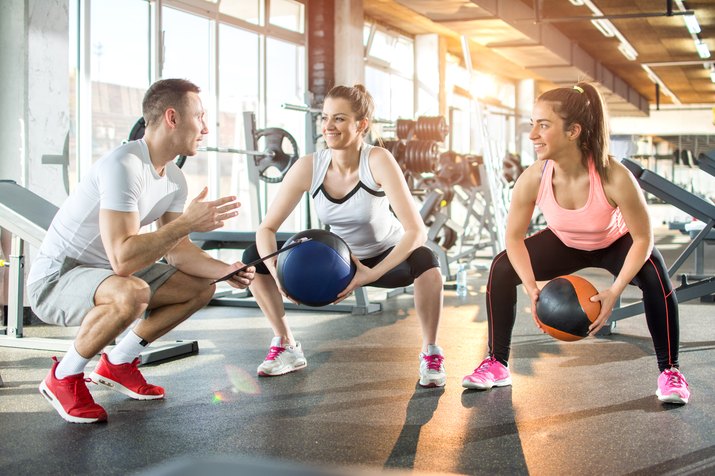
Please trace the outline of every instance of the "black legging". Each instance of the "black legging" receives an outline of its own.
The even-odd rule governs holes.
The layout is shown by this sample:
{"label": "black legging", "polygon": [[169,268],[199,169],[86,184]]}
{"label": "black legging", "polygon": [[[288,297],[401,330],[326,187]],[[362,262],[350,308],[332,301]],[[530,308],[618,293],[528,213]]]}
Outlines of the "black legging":
{"label": "black legging", "polygon": [[[654,248],[651,255],[631,282],[641,289],[648,328],[652,337],[660,370],[678,366],[679,329],[677,299],[672,287],[662,255]],[[589,267],[603,268],[615,276],[619,273],[633,241],[630,234],[625,235],[606,248],[592,251],[582,251],[567,246],[548,228],[524,240],[534,273],[536,281],[545,281]],[[493,259],[487,285],[488,342],[490,355],[506,365],[509,357],[511,336],[516,316],[516,288],[522,282],[503,250]]]}
{"label": "black legging", "polygon": [[[425,246],[421,246],[413,251],[404,261],[390,270],[374,282],[367,284],[371,286],[385,288],[393,288],[409,286],[417,278],[423,273],[429,269],[439,267],[438,259],[432,250]],[[394,247],[391,247],[382,253],[376,256],[359,260],[363,265],[372,268],[382,261],[391,252]],[[259,258],[256,245],[252,244],[244,251],[243,258],[243,263],[248,263],[254,261]],[[264,263],[259,263],[256,267],[257,274],[270,274]],[[282,247],[285,242],[277,242],[278,248]]]}

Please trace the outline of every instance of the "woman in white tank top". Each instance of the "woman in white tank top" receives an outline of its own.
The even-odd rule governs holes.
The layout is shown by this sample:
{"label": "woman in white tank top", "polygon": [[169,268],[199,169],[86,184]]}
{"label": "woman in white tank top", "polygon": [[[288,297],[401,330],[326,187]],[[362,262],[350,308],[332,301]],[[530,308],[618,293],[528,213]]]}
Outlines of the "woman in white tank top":
{"label": "woman in white tank top", "polygon": [[[366,285],[392,287],[414,284],[415,307],[423,329],[422,351],[420,355],[420,385],[430,387],[443,386],[446,380],[442,351],[435,340],[442,309],[442,279],[437,259],[425,245],[426,230],[399,166],[394,158],[386,149],[370,146],[364,142],[374,108],[372,98],[361,84],[353,87],[337,86],[328,93],[323,106],[322,131],[328,149],[302,157],[290,169],[256,234],[256,246],[246,250],[244,260],[267,255],[277,250],[276,232],[307,191],[313,196],[320,220],[350,245],[357,270],[352,282],[338,295],[337,303],[357,288]],[[295,341],[285,316],[283,296],[287,297],[279,284],[274,258],[258,266],[256,276],[250,289],[272,326],[274,335],[266,360],[258,367],[258,375],[281,375],[305,367],[307,363],[299,343]]]}

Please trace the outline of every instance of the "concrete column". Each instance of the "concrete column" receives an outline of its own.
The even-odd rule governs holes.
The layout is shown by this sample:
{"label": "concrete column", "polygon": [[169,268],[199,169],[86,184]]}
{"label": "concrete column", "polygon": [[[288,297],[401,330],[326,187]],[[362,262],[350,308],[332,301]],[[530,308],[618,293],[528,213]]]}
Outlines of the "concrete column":
{"label": "concrete column", "polygon": [[308,62],[308,86],[309,96],[306,100],[309,106],[321,108],[326,94],[335,83],[335,29],[334,25],[335,9],[335,0],[316,0],[309,3],[308,14],[308,48],[307,52]]}
{"label": "concrete column", "polygon": [[21,181],[21,164],[26,158],[24,152],[26,144],[22,131],[26,118],[25,107],[27,94],[26,89],[27,57],[27,32],[25,15],[26,9],[25,0],[8,0],[3,3],[0,19],[0,36],[2,47],[0,51],[0,105],[0,152],[0,178]]}
{"label": "concrete column", "polygon": [[[69,0],[3,0],[0,21],[0,113],[0,178],[14,180],[57,205],[61,204],[67,196],[63,183],[63,171],[61,165],[43,165],[42,155],[59,155],[63,153],[64,141],[69,129],[69,89],[68,50]],[[0,302],[6,304],[7,268],[0,268]],[[0,239],[3,257],[8,258],[10,237],[6,230],[0,230]],[[26,255],[30,247],[24,247]],[[25,259],[28,265],[31,260]]]}
{"label": "concrete column", "polygon": [[335,84],[350,86],[359,83],[364,85],[364,52],[363,41],[364,9],[362,0],[334,0],[335,6],[334,38],[335,50]]}
{"label": "concrete column", "polygon": [[69,0],[7,0],[3,5],[3,12],[0,16],[0,35],[3,47],[0,51],[0,116],[0,158],[0,178],[14,180],[25,185],[34,192],[59,205],[66,197],[65,187],[57,185],[64,183],[61,165],[42,165],[42,156],[62,154],[65,138],[69,130],[68,9]]}

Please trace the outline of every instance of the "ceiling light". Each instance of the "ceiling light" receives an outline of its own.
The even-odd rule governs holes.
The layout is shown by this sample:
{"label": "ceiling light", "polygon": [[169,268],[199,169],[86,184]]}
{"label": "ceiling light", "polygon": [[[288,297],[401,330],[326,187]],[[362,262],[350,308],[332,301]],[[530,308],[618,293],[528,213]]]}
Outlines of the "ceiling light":
{"label": "ceiling light", "polygon": [[658,83],[659,81],[657,77],[652,71],[648,70],[646,70],[649,80],[654,83]]}
{"label": "ceiling light", "polygon": [[601,19],[597,19],[595,20],[591,20],[592,24],[606,37],[614,37],[615,35],[612,24],[609,21]]}
{"label": "ceiling light", "polygon": [[569,0],[572,5],[576,6],[580,6],[584,5],[584,4],[583,0]]}
{"label": "ceiling light", "polygon": [[699,40],[695,43],[698,54],[702,58],[709,58],[711,55],[708,46],[700,40]]}
{"label": "ceiling light", "polygon": [[684,19],[686,26],[688,30],[691,34],[696,34],[701,32],[701,28],[694,13],[691,15],[684,15]]}
{"label": "ceiling light", "polygon": [[[626,43],[619,43],[618,49],[628,60],[633,61],[637,59],[638,53],[630,44]],[[709,51],[708,54],[709,57]]]}

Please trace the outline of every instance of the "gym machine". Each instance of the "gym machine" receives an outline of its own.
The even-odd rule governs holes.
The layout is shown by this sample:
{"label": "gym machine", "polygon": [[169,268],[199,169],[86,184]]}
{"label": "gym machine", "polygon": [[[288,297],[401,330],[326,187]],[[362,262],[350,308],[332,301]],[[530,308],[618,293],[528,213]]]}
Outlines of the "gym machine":
{"label": "gym machine", "polygon": [[[0,335],[0,347],[9,347],[66,352],[73,340],[55,338],[37,338],[25,337],[23,329],[24,263],[24,242],[39,248],[58,209],[55,205],[11,180],[0,180],[0,226],[13,234],[11,255],[9,260],[10,274],[9,278],[8,319],[5,335]],[[171,343],[155,342],[152,347],[140,355],[141,365],[198,353],[198,343],[194,341],[177,341]]]}
{"label": "gym machine", "polygon": [[420,215],[427,228],[428,237],[427,244],[437,255],[442,273],[449,282],[454,279],[450,264],[472,260],[479,250],[486,247],[493,247],[497,239],[490,195],[482,179],[486,174],[482,157],[474,155],[462,155],[452,151],[440,152],[439,144],[444,142],[450,130],[443,116],[420,116],[416,121],[401,119],[397,120],[394,128],[397,138],[384,140],[376,143],[388,149],[396,159],[414,196],[420,200]]}
{"label": "gym machine", "polygon": [[[622,159],[622,163],[630,170],[643,190],[676,207],[703,222],[705,226],[698,232],[689,244],[682,252],[668,270],[669,276],[672,278],[688,257],[702,244],[715,225],[715,205],[695,195],[676,185],[652,171],[643,168],[635,162],[629,159]],[[681,283],[675,290],[678,301],[683,302],[712,295],[715,291],[715,276],[706,277],[689,283],[687,275],[681,275]],[[643,313],[644,309],[642,301],[625,306],[615,308],[610,318],[613,322]]]}

